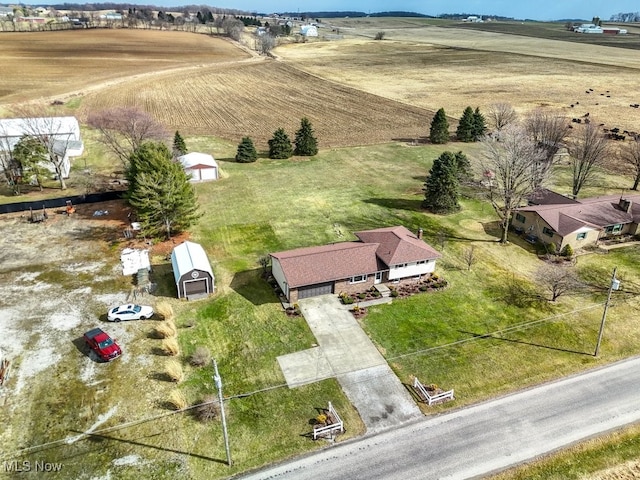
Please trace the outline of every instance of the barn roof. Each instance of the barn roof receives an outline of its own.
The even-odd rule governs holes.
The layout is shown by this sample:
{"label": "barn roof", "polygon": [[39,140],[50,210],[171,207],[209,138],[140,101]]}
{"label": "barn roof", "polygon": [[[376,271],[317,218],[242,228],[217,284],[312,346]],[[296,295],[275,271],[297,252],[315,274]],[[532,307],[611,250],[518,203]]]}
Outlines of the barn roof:
{"label": "barn roof", "polygon": [[67,141],[71,140],[80,141],[80,129],[78,121],[74,116],[67,116],[65,117],[20,118],[8,118],[0,119],[0,150],[6,150],[8,146],[11,150],[18,142],[22,136],[35,132],[43,134],[49,134],[59,141]]}
{"label": "barn roof", "polygon": [[172,265],[176,282],[185,274],[195,270],[205,271],[210,274],[213,279],[214,276],[209,261],[203,247],[199,244],[189,241],[185,241],[174,248],[171,255]]}

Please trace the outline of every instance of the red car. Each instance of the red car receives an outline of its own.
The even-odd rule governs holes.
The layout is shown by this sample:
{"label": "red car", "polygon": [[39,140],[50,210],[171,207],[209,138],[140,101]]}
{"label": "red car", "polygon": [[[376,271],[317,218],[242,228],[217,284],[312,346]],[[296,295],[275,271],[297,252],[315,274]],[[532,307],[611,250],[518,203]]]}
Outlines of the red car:
{"label": "red car", "polygon": [[87,346],[96,353],[101,360],[107,362],[116,359],[122,354],[122,350],[110,336],[100,328],[94,328],[84,334],[84,339]]}

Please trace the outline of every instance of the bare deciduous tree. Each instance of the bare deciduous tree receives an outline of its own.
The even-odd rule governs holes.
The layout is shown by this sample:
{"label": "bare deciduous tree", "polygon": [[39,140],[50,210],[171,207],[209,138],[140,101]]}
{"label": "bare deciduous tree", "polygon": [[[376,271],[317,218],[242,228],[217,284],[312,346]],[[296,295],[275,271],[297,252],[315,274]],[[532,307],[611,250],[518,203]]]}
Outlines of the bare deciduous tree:
{"label": "bare deciduous tree", "polygon": [[621,154],[623,160],[628,167],[632,174],[634,179],[633,183],[632,190],[637,190],[640,183],[640,139],[635,139],[623,147]]}
{"label": "bare deciduous tree", "polygon": [[101,136],[100,140],[122,163],[125,170],[128,164],[130,155],[146,141],[163,141],[167,139],[169,134],[162,125],[147,113],[138,108],[124,107],[117,107],[100,111],[90,115],[88,119],[89,125],[99,131]]}
{"label": "bare deciduous tree", "polygon": [[271,51],[276,45],[276,38],[269,33],[265,33],[258,36],[258,49],[261,54],[265,55],[269,55]]}
{"label": "bare deciduous tree", "polygon": [[475,247],[476,246],[472,245],[463,251],[463,258],[467,267],[469,271],[473,268],[472,267],[477,261],[478,260],[475,252]]}
{"label": "bare deciduous tree", "polygon": [[591,180],[596,172],[597,167],[603,164],[609,151],[608,139],[602,133],[599,128],[592,123],[581,126],[574,130],[575,136],[569,141],[568,148],[571,160],[572,176],[572,192],[574,196],[578,195],[583,186]]}
{"label": "bare deciduous tree", "polygon": [[542,185],[545,180],[538,171],[538,167],[545,155],[530,138],[522,127],[515,125],[509,125],[490,137],[486,137],[483,141],[484,151],[483,170],[492,173],[492,180],[488,183],[489,191],[489,198],[494,209],[500,218],[502,231],[501,243],[506,243],[508,239],[508,230],[513,210],[522,204],[525,199],[536,190],[536,178],[538,185]]}
{"label": "bare deciduous tree", "polygon": [[537,269],[535,278],[538,285],[550,295],[549,301],[555,302],[561,296],[575,291],[580,287],[580,283],[574,269],[568,266],[564,266],[559,264],[545,264]]}
{"label": "bare deciduous tree", "polygon": [[524,126],[528,134],[538,147],[544,153],[544,157],[536,172],[541,175],[540,179],[534,177],[534,182],[538,188],[540,186],[538,181],[547,178],[555,164],[556,154],[563,145],[570,129],[569,124],[565,117],[556,114],[548,110],[537,109],[528,114],[524,121]]}
{"label": "bare deciduous tree", "polygon": [[68,162],[68,152],[75,139],[73,132],[69,131],[67,123],[59,117],[43,116],[42,111],[36,108],[30,108],[26,107],[19,110],[19,113],[22,118],[22,122],[23,133],[37,140],[46,150],[46,160],[51,166],[54,172],[62,190],[66,189],[65,174],[65,163]]}
{"label": "bare deciduous tree", "polygon": [[496,131],[499,131],[508,125],[515,123],[517,120],[517,114],[511,105],[511,104],[504,102],[496,103],[489,106],[486,116],[488,122],[491,128]]}
{"label": "bare deciduous tree", "polygon": [[244,29],[244,25],[242,21],[231,17],[226,17],[223,22],[223,27],[225,31],[227,36],[236,41],[240,40],[242,33]]}

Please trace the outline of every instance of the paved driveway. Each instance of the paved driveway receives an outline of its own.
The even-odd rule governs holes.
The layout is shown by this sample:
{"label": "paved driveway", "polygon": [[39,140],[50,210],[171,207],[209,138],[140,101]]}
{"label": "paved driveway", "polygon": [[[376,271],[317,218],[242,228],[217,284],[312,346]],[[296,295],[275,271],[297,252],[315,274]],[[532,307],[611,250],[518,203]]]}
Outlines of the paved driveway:
{"label": "paved driveway", "polygon": [[292,387],[335,376],[349,399],[358,411],[369,433],[377,432],[423,416],[405,387],[395,375],[375,346],[361,328],[351,313],[345,309],[334,294],[300,300],[298,304],[318,343],[318,347],[277,358],[288,383]]}

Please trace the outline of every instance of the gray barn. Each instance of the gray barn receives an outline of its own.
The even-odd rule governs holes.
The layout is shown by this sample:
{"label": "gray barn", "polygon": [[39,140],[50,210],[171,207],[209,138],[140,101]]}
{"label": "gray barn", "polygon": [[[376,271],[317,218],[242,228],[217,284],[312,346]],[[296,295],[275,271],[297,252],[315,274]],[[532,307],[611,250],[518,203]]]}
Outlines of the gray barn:
{"label": "gray barn", "polygon": [[205,297],[214,291],[214,276],[206,254],[202,246],[196,243],[186,241],[174,248],[171,255],[171,259],[178,296],[178,298],[185,298],[189,300]]}

